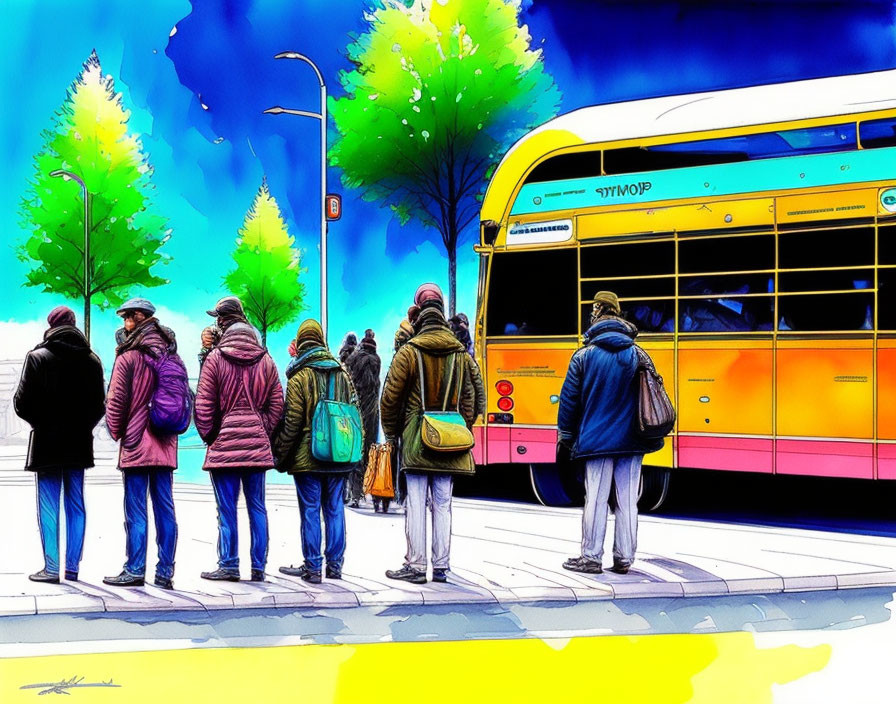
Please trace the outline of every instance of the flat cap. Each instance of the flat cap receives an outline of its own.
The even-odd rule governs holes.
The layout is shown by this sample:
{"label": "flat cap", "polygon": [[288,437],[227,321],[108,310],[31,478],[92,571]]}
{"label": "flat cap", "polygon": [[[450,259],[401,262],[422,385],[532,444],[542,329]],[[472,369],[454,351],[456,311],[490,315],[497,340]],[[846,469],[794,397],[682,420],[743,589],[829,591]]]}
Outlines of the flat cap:
{"label": "flat cap", "polygon": [[120,316],[129,311],[140,311],[152,316],[156,311],[155,306],[148,300],[144,298],[132,298],[124,303],[117,309],[116,314]]}

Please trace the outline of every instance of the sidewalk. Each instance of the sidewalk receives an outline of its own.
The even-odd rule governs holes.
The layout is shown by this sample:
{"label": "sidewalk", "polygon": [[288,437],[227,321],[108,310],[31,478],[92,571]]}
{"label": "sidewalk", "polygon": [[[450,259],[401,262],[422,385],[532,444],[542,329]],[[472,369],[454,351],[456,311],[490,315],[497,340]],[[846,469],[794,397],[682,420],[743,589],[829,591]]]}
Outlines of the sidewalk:
{"label": "sidewalk", "polygon": [[[560,568],[565,558],[578,554],[582,511],[487,501],[455,499],[450,583],[415,585],[385,579],[384,570],[401,566],[405,545],[402,514],[375,514],[370,507],[347,511],[347,549],[343,580],[313,585],[277,573],[279,565],[300,564],[299,515],[295,493],[290,486],[268,486],[267,501],[271,534],[267,583],[217,583],[200,579],[199,572],[216,567],[216,509],[210,485],[175,484],[175,499],[179,528],[174,592],[151,587],[122,589],[102,585],[102,576],[118,573],[124,560],[123,495],[118,472],[107,465],[90,471],[85,491],[88,513],[87,532],[79,582],[47,585],[30,582],[26,575],[43,567],[36,520],[33,476],[13,467],[17,463],[9,453],[0,457],[0,529],[17,539],[4,541],[0,561],[0,616],[105,612],[211,611],[253,608],[309,609],[407,605],[569,603],[619,599],[721,596],[896,586],[896,539],[868,536],[641,517],[638,558],[630,574],[577,575]],[[248,578],[248,523],[241,504],[240,536],[243,577]],[[151,582],[156,554],[151,520],[147,577]],[[612,541],[612,518],[607,540]]]}

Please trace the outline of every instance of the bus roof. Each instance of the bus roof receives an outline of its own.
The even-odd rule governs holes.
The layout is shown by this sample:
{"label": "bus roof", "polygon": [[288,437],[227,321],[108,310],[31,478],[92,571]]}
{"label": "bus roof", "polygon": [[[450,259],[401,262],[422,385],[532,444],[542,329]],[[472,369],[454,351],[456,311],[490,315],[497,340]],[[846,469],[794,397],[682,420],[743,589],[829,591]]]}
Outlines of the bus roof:
{"label": "bus roof", "polygon": [[531,165],[546,153],[571,146],[791,121],[896,108],[896,69],[876,72],[655,98],[590,106],[558,116],[526,134],[511,147],[500,162],[483,203],[482,219],[499,220],[515,185]]}

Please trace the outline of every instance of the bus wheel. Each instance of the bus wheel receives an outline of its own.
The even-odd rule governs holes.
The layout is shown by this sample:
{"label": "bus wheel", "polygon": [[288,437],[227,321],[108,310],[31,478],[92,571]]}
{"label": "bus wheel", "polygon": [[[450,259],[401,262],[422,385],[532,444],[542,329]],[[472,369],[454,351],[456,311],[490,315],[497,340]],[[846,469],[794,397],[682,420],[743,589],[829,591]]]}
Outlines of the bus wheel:
{"label": "bus wheel", "polygon": [[657,510],[667,498],[671,472],[669,468],[648,466],[642,467],[639,491],[638,510],[645,513]]}
{"label": "bus wheel", "polygon": [[552,463],[543,463],[539,464],[530,464],[530,477],[533,492],[538,502],[546,506],[561,507],[584,506],[584,486],[582,478],[578,476],[575,470],[559,471],[556,465]]}

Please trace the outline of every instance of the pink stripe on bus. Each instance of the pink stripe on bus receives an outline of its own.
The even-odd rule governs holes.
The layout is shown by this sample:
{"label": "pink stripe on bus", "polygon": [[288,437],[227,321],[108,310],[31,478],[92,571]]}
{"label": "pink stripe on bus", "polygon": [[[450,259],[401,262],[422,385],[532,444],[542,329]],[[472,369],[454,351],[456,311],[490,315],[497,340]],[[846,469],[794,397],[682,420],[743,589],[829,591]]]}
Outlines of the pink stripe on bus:
{"label": "pink stripe on bus", "polygon": [[777,474],[783,474],[872,479],[873,475],[873,442],[846,442],[815,440],[777,440]]}
{"label": "pink stripe on bus", "polygon": [[767,473],[773,473],[774,448],[772,439],[742,438],[714,436],[678,436],[678,466],[718,470]]}

